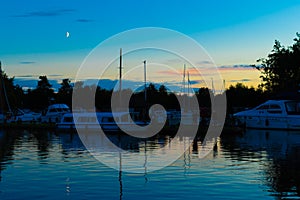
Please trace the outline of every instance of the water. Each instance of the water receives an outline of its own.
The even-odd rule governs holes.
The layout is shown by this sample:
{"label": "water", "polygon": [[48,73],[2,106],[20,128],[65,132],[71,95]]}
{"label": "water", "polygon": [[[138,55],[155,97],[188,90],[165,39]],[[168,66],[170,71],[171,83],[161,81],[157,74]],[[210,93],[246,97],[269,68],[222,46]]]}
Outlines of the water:
{"label": "water", "polygon": [[[227,135],[219,138],[213,151],[204,159],[199,159],[199,149],[196,141],[185,154],[171,165],[161,170],[139,174],[120,172],[110,168],[100,163],[89,154],[76,134],[58,133],[44,131],[6,131],[0,130],[0,199],[142,199],[242,199],[279,199],[283,198],[294,199],[300,199],[300,132],[269,131],[249,130],[241,135]],[[169,137],[162,137],[149,142],[149,147],[157,148],[164,142],[170,139]],[[142,143],[136,143],[135,151],[142,147]]]}

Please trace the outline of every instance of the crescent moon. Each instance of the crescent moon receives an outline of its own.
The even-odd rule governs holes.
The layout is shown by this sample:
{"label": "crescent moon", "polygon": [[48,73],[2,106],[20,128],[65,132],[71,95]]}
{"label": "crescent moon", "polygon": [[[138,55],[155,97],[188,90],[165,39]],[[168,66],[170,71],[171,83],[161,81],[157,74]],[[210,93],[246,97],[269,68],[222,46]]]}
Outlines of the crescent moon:
{"label": "crescent moon", "polygon": [[69,32],[66,32],[66,37],[69,38],[70,34]]}

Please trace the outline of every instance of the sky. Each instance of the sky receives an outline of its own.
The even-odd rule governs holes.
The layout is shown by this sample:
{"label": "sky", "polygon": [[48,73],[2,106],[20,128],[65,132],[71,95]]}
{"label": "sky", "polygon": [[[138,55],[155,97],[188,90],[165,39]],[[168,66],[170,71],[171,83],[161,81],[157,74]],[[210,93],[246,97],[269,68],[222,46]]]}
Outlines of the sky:
{"label": "sky", "polygon": [[[300,0],[294,0],[283,1],[279,0],[226,1],[212,0],[208,1],[196,0],[186,1],[172,0],[158,1],[154,0],[124,1],[113,1],[51,0],[30,0],[22,1],[12,0],[10,1],[2,1],[0,16],[0,58],[4,70],[10,76],[15,76],[15,81],[25,88],[35,86],[39,75],[47,75],[54,85],[63,78],[75,79],[76,74],[84,60],[98,44],[119,33],[132,29],[146,27],[160,27],[174,30],[188,36],[200,44],[218,68],[222,77],[226,82],[226,87],[237,82],[255,86],[260,83],[259,72],[248,66],[252,64],[257,64],[256,60],[265,57],[271,52],[275,39],[287,46],[292,44],[297,32],[300,32]],[[119,50],[122,46],[112,45],[115,49],[116,56],[118,56]],[[117,69],[115,74],[105,78],[111,79],[117,78]],[[194,81],[202,82],[199,77],[193,77]],[[172,75],[165,81],[172,82]],[[66,36],[67,31],[71,36]]]}

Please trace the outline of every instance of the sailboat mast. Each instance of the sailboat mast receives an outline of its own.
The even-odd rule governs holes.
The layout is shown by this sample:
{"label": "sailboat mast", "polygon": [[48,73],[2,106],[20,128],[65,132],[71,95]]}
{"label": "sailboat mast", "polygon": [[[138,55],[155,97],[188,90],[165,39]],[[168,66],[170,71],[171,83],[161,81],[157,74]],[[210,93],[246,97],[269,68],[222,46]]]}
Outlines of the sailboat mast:
{"label": "sailboat mast", "polygon": [[189,96],[190,92],[190,81],[189,72],[187,72],[188,74],[188,82],[187,80],[188,87],[187,92],[187,96]]}
{"label": "sailboat mast", "polygon": [[146,60],[143,61],[144,65],[144,91],[145,89],[144,94],[145,105],[147,106],[147,91],[146,82],[147,84],[146,75],[147,75],[146,72]]}
{"label": "sailboat mast", "polygon": [[182,91],[183,90],[182,92],[184,95],[185,91],[185,84],[186,70],[186,64],[184,64],[183,77],[183,87]]}
{"label": "sailboat mast", "polygon": [[[3,77],[2,64],[0,60],[0,88],[2,92],[3,90],[3,94],[1,94],[1,100],[3,103],[4,104],[0,106],[3,106],[4,109],[6,104],[7,105],[8,111],[11,113],[12,112],[11,109],[8,99],[6,90],[4,81]],[[5,98],[5,100],[2,99],[2,96],[6,97]]]}
{"label": "sailboat mast", "polygon": [[120,48],[120,59],[119,74],[119,90],[121,93],[122,87],[122,48]]}
{"label": "sailboat mast", "polygon": [[214,96],[215,92],[215,91],[213,78],[211,78],[212,84],[212,92]]}
{"label": "sailboat mast", "polygon": [[[186,104],[185,91],[186,93],[185,89],[186,91],[185,85],[186,71],[186,64],[184,64],[183,75],[182,90],[181,92],[183,93],[181,94],[183,98],[183,104],[185,107]],[[185,109],[182,110],[185,111]]]}
{"label": "sailboat mast", "polygon": [[188,79],[187,83],[188,85],[187,94],[188,108],[190,111],[190,98],[189,100],[190,92],[190,79],[189,72],[187,72],[188,74]]}

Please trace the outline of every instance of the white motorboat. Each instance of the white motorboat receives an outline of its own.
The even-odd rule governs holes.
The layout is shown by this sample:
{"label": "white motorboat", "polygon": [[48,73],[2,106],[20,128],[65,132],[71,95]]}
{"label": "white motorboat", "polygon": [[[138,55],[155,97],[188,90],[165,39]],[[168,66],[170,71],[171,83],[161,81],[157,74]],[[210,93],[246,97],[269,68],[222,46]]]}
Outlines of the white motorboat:
{"label": "white motorboat", "polygon": [[[124,127],[126,130],[135,131],[130,128],[132,127],[134,128],[133,124],[142,126],[147,125],[147,122],[144,122],[140,120],[136,120],[138,119],[138,113],[132,113],[128,114],[127,112],[118,112],[114,114],[116,119],[116,122],[112,113],[108,112],[97,112],[95,118],[95,113],[91,113],[87,112],[88,113],[70,113],[64,114],[60,122],[56,124],[57,128],[61,130],[66,130],[75,129],[97,130],[99,131],[100,125],[102,130],[107,131],[120,131],[119,125],[120,126]],[[130,121],[132,119],[134,122]],[[75,123],[76,121],[76,125],[75,127]]]}
{"label": "white motorboat", "polygon": [[14,122],[27,123],[37,122],[40,121],[41,117],[41,115],[40,113],[36,113],[29,110],[28,109],[26,110],[17,109],[15,113],[15,116],[10,119],[10,122]]}
{"label": "white motorboat", "polygon": [[281,129],[300,130],[300,102],[292,100],[270,100],[252,109],[236,113],[234,117],[238,119],[244,126],[248,128],[271,129]]}
{"label": "white motorboat", "polygon": [[52,104],[54,105],[50,105],[44,113],[43,111],[41,118],[41,122],[48,123],[55,123],[60,122],[64,114],[69,113],[70,113],[70,108],[65,104]]}

